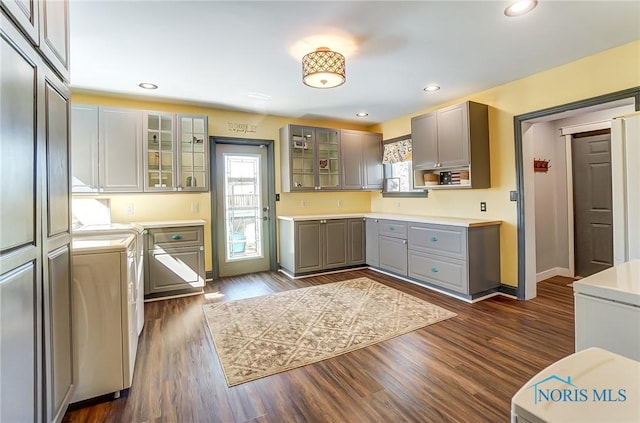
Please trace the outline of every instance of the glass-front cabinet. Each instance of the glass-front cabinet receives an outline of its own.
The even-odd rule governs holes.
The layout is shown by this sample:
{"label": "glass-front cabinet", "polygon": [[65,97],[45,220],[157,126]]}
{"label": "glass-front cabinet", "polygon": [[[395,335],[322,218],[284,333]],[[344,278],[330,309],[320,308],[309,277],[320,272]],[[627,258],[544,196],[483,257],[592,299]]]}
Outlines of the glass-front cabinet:
{"label": "glass-front cabinet", "polygon": [[162,190],[173,190],[175,186],[175,118],[173,114],[163,114],[147,112],[145,122],[146,162],[145,185],[145,191]]}
{"label": "glass-front cabinet", "polygon": [[179,186],[184,190],[197,191],[206,190],[208,184],[207,171],[207,145],[208,141],[207,136],[207,118],[203,116],[180,115],[179,118],[179,124],[178,128],[180,153],[179,160]]}
{"label": "glass-front cabinet", "polygon": [[339,153],[340,149],[339,138],[339,134],[338,130],[320,128],[316,128],[316,140],[318,155],[318,185],[319,189],[336,189],[340,188],[340,170]]}
{"label": "glass-front cabinet", "polygon": [[208,152],[207,120],[206,116],[179,115],[168,113],[146,112],[144,124],[145,138],[145,191],[206,191],[208,187]]}
{"label": "glass-front cabinet", "polygon": [[336,190],[341,188],[340,173],[340,160],[339,156],[340,146],[339,131],[335,129],[308,127],[293,125],[281,128],[281,151],[282,183],[284,192],[319,190]]}

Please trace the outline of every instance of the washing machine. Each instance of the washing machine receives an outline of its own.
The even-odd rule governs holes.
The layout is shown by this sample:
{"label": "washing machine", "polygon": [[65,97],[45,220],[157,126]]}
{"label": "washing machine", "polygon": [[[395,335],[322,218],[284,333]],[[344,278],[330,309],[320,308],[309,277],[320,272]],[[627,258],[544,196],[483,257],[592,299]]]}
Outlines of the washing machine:
{"label": "washing machine", "polygon": [[136,253],[135,236],[130,234],[104,234],[102,235],[85,235],[72,238],[73,264],[73,320],[74,340],[76,347],[75,367],[78,372],[76,389],[71,401],[73,403],[108,394],[118,397],[121,391],[130,387],[132,383],[138,342],[135,289],[136,281]]}
{"label": "washing machine", "polygon": [[136,282],[135,287],[136,309],[135,314],[137,318],[137,333],[140,335],[144,326],[144,240],[143,236],[144,232],[144,227],[135,223],[103,223],[101,224],[92,224],[82,225],[74,228],[72,233],[75,238],[83,236],[88,236],[110,234],[130,234],[135,236],[136,262]]}
{"label": "washing machine", "polygon": [[540,423],[544,422],[581,423],[595,422],[602,423],[640,423],[640,362],[597,347],[591,347],[568,356],[550,365],[528,381],[512,398],[511,411],[511,423]]}

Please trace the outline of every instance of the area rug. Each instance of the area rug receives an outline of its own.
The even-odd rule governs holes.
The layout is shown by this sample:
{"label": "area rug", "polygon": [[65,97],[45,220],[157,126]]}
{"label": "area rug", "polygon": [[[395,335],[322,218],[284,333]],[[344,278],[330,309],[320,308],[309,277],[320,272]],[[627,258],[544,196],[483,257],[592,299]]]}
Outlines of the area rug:
{"label": "area rug", "polygon": [[228,386],[233,386],[330,358],[383,341],[455,316],[455,313],[364,277],[345,281],[298,289],[252,298],[204,305],[203,309]]}

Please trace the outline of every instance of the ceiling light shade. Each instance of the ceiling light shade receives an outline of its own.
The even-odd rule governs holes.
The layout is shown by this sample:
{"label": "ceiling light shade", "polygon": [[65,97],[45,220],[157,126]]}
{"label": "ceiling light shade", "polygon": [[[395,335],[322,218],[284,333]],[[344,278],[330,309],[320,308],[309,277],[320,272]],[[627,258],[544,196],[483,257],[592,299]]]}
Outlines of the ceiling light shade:
{"label": "ceiling light shade", "polygon": [[431,84],[427,86],[426,86],[423,90],[427,92],[434,92],[440,90],[440,86],[436,84]]}
{"label": "ceiling light shade", "polygon": [[302,58],[303,74],[303,83],[308,86],[315,88],[331,88],[343,85],[346,79],[345,68],[345,60],[344,56],[325,47],[319,47],[313,52],[307,54]]}
{"label": "ceiling light shade", "polygon": [[537,0],[516,0],[507,7],[504,12],[505,15],[511,17],[515,17],[523,15],[529,12],[534,9],[537,5]]}

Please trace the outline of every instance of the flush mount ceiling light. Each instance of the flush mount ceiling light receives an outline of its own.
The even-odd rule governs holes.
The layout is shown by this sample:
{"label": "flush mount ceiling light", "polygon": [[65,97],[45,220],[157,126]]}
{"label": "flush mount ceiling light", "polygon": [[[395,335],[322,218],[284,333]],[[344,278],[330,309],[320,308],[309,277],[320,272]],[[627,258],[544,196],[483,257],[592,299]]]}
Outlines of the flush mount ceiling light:
{"label": "flush mount ceiling light", "polygon": [[319,47],[315,51],[305,55],[302,60],[303,72],[303,83],[308,86],[315,88],[333,88],[341,85],[346,81],[345,70],[345,58],[342,54],[332,51],[326,47]]}
{"label": "flush mount ceiling light", "polygon": [[368,116],[368,113],[364,112],[363,112],[356,113],[356,116],[359,117],[364,117]]}
{"label": "flush mount ceiling light", "polygon": [[158,86],[157,85],[152,83],[144,82],[145,83],[140,83],[139,86],[141,88],[149,90],[154,90],[158,88]]}
{"label": "flush mount ceiling light", "polygon": [[436,84],[431,84],[427,86],[423,89],[426,92],[434,92],[440,90],[440,86]]}
{"label": "flush mount ceiling light", "polygon": [[504,14],[510,17],[515,17],[523,15],[529,12],[534,9],[537,5],[537,0],[517,0],[512,3],[505,9]]}

